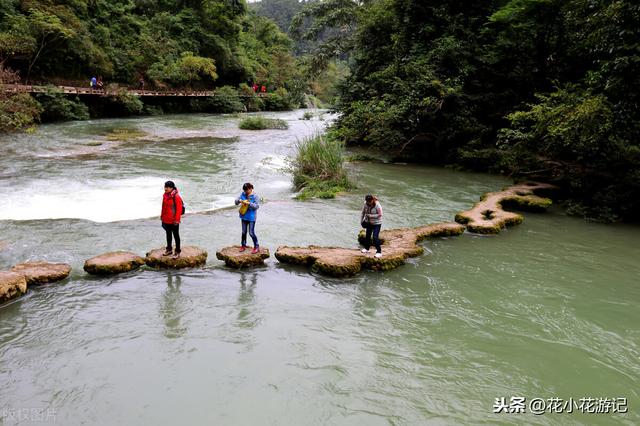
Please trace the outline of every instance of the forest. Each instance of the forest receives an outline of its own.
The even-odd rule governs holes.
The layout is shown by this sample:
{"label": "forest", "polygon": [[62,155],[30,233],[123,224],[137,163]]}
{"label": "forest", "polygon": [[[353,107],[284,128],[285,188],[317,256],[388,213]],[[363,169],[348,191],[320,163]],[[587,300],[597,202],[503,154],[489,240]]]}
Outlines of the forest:
{"label": "forest", "polygon": [[[118,96],[96,102],[81,101],[58,93],[53,87],[48,93],[31,96],[27,94],[10,95],[3,92],[0,96],[0,128],[5,131],[18,128],[26,128],[36,122],[66,119],[84,119],[89,117],[168,112],[231,112],[266,109],[275,110],[290,109],[302,105],[309,80],[304,67],[293,54],[293,42],[273,21],[250,11],[244,1],[217,0],[195,1],[134,0],[75,0],[61,1],[1,0],[0,5],[0,83],[88,86],[91,78],[98,76],[111,91],[121,89]],[[136,97],[128,95],[125,89],[138,86],[140,80],[144,80],[146,88],[167,89],[176,88],[215,88],[221,97],[177,102],[143,103]],[[271,96],[262,100],[253,96],[252,83],[265,86]],[[238,95],[250,96],[241,99]]]}
{"label": "forest", "polygon": [[[626,0],[494,0],[481,2],[465,0],[309,0],[264,0],[255,3],[233,0],[91,0],[0,0],[0,82],[69,83],[88,84],[90,76],[102,76],[107,84],[125,88],[135,86],[142,77],[151,88],[216,88],[221,97],[177,103],[144,103],[124,92],[105,103],[87,104],[52,91],[42,95],[0,93],[0,130],[26,128],[40,121],[86,118],[92,116],[186,112],[223,112],[290,109],[300,107],[314,94],[340,115],[326,136],[349,146],[359,146],[399,159],[554,182],[562,186],[568,212],[601,221],[635,221],[640,215],[640,106],[640,4]],[[265,84],[273,95],[268,100],[237,97],[252,94],[250,84]]]}
{"label": "forest", "polygon": [[348,56],[349,75],[340,85],[338,111],[342,114],[331,135],[349,144],[370,147],[399,158],[556,182],[564,189],[569,213],[602,221],[637,220],[640,213],[640,105],[640,3],[626,0],[497,0],[480,2],[465,0],[328,0],[309,4],[293,21],[300,37],[314,40],[329,28],[334,32],[318,46],[314,56],[319,64],[331,57]]}

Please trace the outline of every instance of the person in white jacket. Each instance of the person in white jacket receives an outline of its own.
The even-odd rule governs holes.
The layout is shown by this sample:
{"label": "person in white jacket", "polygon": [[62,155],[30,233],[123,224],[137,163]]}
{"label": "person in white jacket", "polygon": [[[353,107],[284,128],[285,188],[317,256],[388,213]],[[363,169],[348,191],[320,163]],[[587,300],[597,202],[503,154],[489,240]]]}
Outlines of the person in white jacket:
{"label": "person in white jacket", "polygon": [[366,229],[366,240],[364,246],[366,247],[361,250],[362,253],[368,253],[371,246],[371,238],[373,235],[373,244],[375,245],[376,251],[375,258],[382,258],[381,246],[379,238],[379,234],[381,229],[383,212],[381,205],[377,197],[370,195],[366,195],[361,217],[361,226]]}

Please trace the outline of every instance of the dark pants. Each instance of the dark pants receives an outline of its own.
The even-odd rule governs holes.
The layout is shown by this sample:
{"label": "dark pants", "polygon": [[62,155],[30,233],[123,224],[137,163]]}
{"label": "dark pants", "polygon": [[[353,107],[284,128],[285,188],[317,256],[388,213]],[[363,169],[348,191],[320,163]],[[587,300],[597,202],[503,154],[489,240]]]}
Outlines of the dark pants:
{"label": "dark pants", "polygon": [[376,248],[376,253],[381,253],[381,246],[379,238],[379,234],[381,229],[381,225],[375,225],[367,224],[366,229],[365,244],[364,246],[368,251],[371,246],[371,237],[373,233],[373,242]]}
{"label": "dark pants", "polygon": [[170,224],[162,223],[162,227],[166,233],[167,247],[166,245],[167,250],[172,249],[172,235],[175,239],[176,245],[176,249],[175,251],[179,253],[181,251],[180,244],[179,228],[179,224],[174,225]]}
{"label": "dark pants", "polygon": [[246,246],[247,236],[247,229],[254,243],[254,247],[259,247],[258,239],[255,233],[255,221],[242,220],[242,238],[241,242],[242,246]]}

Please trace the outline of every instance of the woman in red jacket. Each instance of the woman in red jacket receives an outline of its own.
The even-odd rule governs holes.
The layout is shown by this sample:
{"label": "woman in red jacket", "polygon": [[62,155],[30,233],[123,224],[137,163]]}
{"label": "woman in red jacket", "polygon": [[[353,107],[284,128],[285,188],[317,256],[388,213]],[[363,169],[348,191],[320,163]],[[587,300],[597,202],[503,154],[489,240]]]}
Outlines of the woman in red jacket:
{"label": "woman in red jacket", "polygon": [[[179,257],[181,250],[180,245],[179,226],[181,217],[183,210],[183,202],[173,181],[167,181],[164,185],[164,191],[161,215],[162,226],[166,233],[167,246],[164,255],[168,256],[174,254],[174,257]],[[175,253],[172,249],[172,235],[175,239],[176,244]]]}

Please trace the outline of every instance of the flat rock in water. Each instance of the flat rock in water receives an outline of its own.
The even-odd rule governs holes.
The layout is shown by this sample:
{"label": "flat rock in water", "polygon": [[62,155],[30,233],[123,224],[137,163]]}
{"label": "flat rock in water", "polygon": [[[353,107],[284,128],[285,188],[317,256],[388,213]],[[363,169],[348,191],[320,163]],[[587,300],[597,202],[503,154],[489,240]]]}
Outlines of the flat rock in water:
{"label": "flat rock in water", "polygon": [[504,227],[520,224],[523,220],[523,215],[505,210],[505,208],[512,208],[529,211],[540,212],[546,210],[552,203],[551,199],[540,196],[555,191],[557,187],[550,184],[534,182],[526,182],[505,188],[501,191],[485,193],[477,203],[469,210],[456,214],[455,221],[466,226],[467,230],[474,233],[487,234],[498,234]]}
{"label": "flat rock in water", "polygon": [[9,271],[0,271],[0,302],[2,302],[24,294],[27,290],[27,282],[24,276],[18,273]]}
{"label": "flat rock in water", "polygon": [[118,251],[106,253],[87,260],[84,265],[84,270],[88,273],[96,275],[108,275],[126,272],[136,269],[145,263],[144,259],[134,253]]}
{"label": "flat rock in water", "polygon": [[[316,272],[337,277],[341,277],[354,275],[364,269],[369,269],[383,271],[394,269],[404,264],[407,258],[421,255],[425,250],[416,244],[426,238],[458,236],[464,232],[464,226],[456,223],[449,222],[429,225],[420,227],[386,230],[380,233],[383,257],[378,259],[373,256],[375,252],[361,253],[359,249],[353,249],[337,247],[321,247],[317,246],[299,247],[280,246],[274,255],[280,262],[307,266]],[[364,231],[359,236],[360,241],[364,241]]]}
{"label": "flat rock in water", "polygon": [[236,268],[240,268],[263,265],[265,259],[269,258],[270,254],[269,250],[265,248],[261,248],[259,252],[251,255],[251,249],[248,249],[243,252],[240,252],[240,246],[232,246],[230,247],[226,247],[216,252],[216,256],[219,260],[223,260],[228,267]]}
{"label": "flat rock in water", "polygon": [[70,265],[62,263],[53,263],[39,261],[35,262],[28,262],[17,264],[10,271],[21,274],[25,277],[28,286],[45,284],[62,280],[69,276],[71,269]]}
{"label": "flat rock in water", "polygon": [[204,250],[194,246],[183,247],[179,257],[169,256],[164,256],[165,248],[154,249],[147,253],[145,261],[148,266],[159,269],[174,269],[193,268],[203,266],[206,262],[208,253]]}

